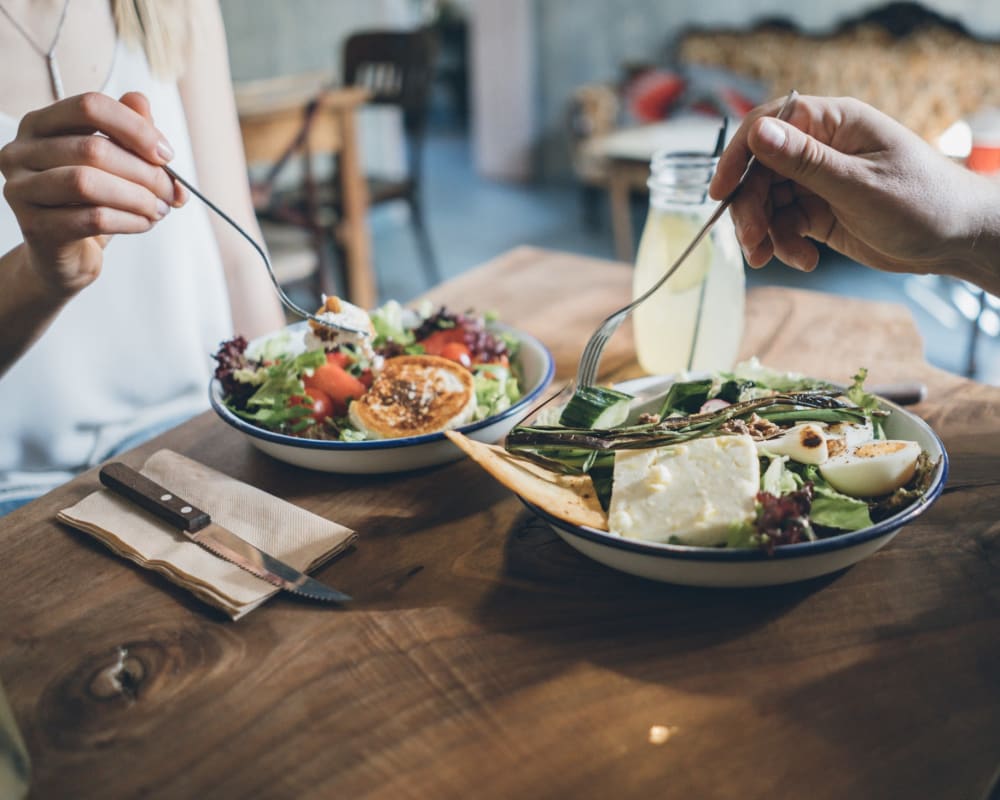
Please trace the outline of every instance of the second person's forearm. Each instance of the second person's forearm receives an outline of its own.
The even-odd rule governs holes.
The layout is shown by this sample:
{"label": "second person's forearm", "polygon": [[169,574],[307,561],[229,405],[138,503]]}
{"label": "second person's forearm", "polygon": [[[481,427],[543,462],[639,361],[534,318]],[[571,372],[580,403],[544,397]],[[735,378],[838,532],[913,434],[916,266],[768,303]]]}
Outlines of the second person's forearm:
{"label": "second person's forearm", "polygon": [[956,257],[954,270],[949,272],[954,276],[972,282],[994,295],[1000,296],[1000,180],[978,176],[972,176],[969,196],[971,200],[967,213],[970,219],[970,230],[966,241],[959,244],[959,253]]}

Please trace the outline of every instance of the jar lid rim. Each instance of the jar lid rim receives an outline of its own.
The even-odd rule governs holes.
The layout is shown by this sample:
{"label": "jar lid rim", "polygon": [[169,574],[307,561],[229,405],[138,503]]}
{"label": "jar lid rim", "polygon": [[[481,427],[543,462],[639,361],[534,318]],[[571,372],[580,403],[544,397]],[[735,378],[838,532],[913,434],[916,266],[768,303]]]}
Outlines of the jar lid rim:
{"label": "jar lid rim", "polygon": [[708,152],[700,151],[670,150],[672,149],[663,148],[653,152],[651,162],[667,160],[675,160],[688,159],[693,160],[697,159],[714,164],[718,163],[720,156]]}

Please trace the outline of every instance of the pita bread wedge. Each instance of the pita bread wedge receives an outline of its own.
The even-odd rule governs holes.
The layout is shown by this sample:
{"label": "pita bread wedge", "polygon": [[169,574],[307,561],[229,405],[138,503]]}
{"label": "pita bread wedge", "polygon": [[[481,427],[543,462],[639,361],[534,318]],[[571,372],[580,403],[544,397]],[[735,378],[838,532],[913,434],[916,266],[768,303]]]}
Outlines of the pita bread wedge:
{"label": "pita bread wedge", "polygon": [[604,531],[608,530],[607,515],[600,505],[590,477],[586,475],[569,475],[553,472],[529,460],[517,457],[499,446],[482,443],[471,439],[458,432],[449,430],[444,432],[451,441],[507,488],[556,517],[571,524],[588,526]]}

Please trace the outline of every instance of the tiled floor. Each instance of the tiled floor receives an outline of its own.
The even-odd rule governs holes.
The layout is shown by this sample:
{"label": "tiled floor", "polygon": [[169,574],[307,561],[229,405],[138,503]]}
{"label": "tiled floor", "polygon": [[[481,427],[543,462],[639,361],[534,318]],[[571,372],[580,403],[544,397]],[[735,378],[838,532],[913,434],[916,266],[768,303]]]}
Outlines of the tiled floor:
{"label": "tiled floor", "polygon": [[[458,134],[436,134],[430,138],[425,155],[425,200],[431,236],[443,275],[450,278],[521,243],[613,258],[613,245],[608,224],[596,231],[587,230],[582,223],[577,192],[570,186],[499,184],[480,178],[473,168],[467,140]],[[971,324],[953,305],[941,300],[941,293],[960,287],[940,287],[936,281],[875,272],[831,253],[826,253],[817,272],[806,275],[775,265],[748,274],[749,285],[778,284],[908,304],[924,337],[928,361],[942,368],[963,374],[968,361]],[[405,207],[398,205],[374,209],[370,217],[381,299],[409,299],[425,288]],[[977,379],[1000,385],[1000,336],[982,333],[976,346]],[[643,212],[638,208],[637,231]],[[1000,319],[995,313],[989,321]]]}

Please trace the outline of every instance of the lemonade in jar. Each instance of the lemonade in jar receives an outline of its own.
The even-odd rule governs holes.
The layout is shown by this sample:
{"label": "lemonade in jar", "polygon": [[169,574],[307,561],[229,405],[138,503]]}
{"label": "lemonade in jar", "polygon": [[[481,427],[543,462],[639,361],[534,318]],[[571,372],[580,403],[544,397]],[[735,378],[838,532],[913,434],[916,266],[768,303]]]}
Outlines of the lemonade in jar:
{"label": "lemonade in jar", "polygon": [[[684,370],[715,371],[729,369],[737,358],[743,330],[745,299],[744,264],[728,210],[674,274],[632,314],[638,362],[649,374],[667,374]],[[633,278],[633,299],[646,292],[681,255],[716,207],[708,196],[708,187],[718,159],[705,153],[661,152],[652,157],[649,208],[638,251]]]}

